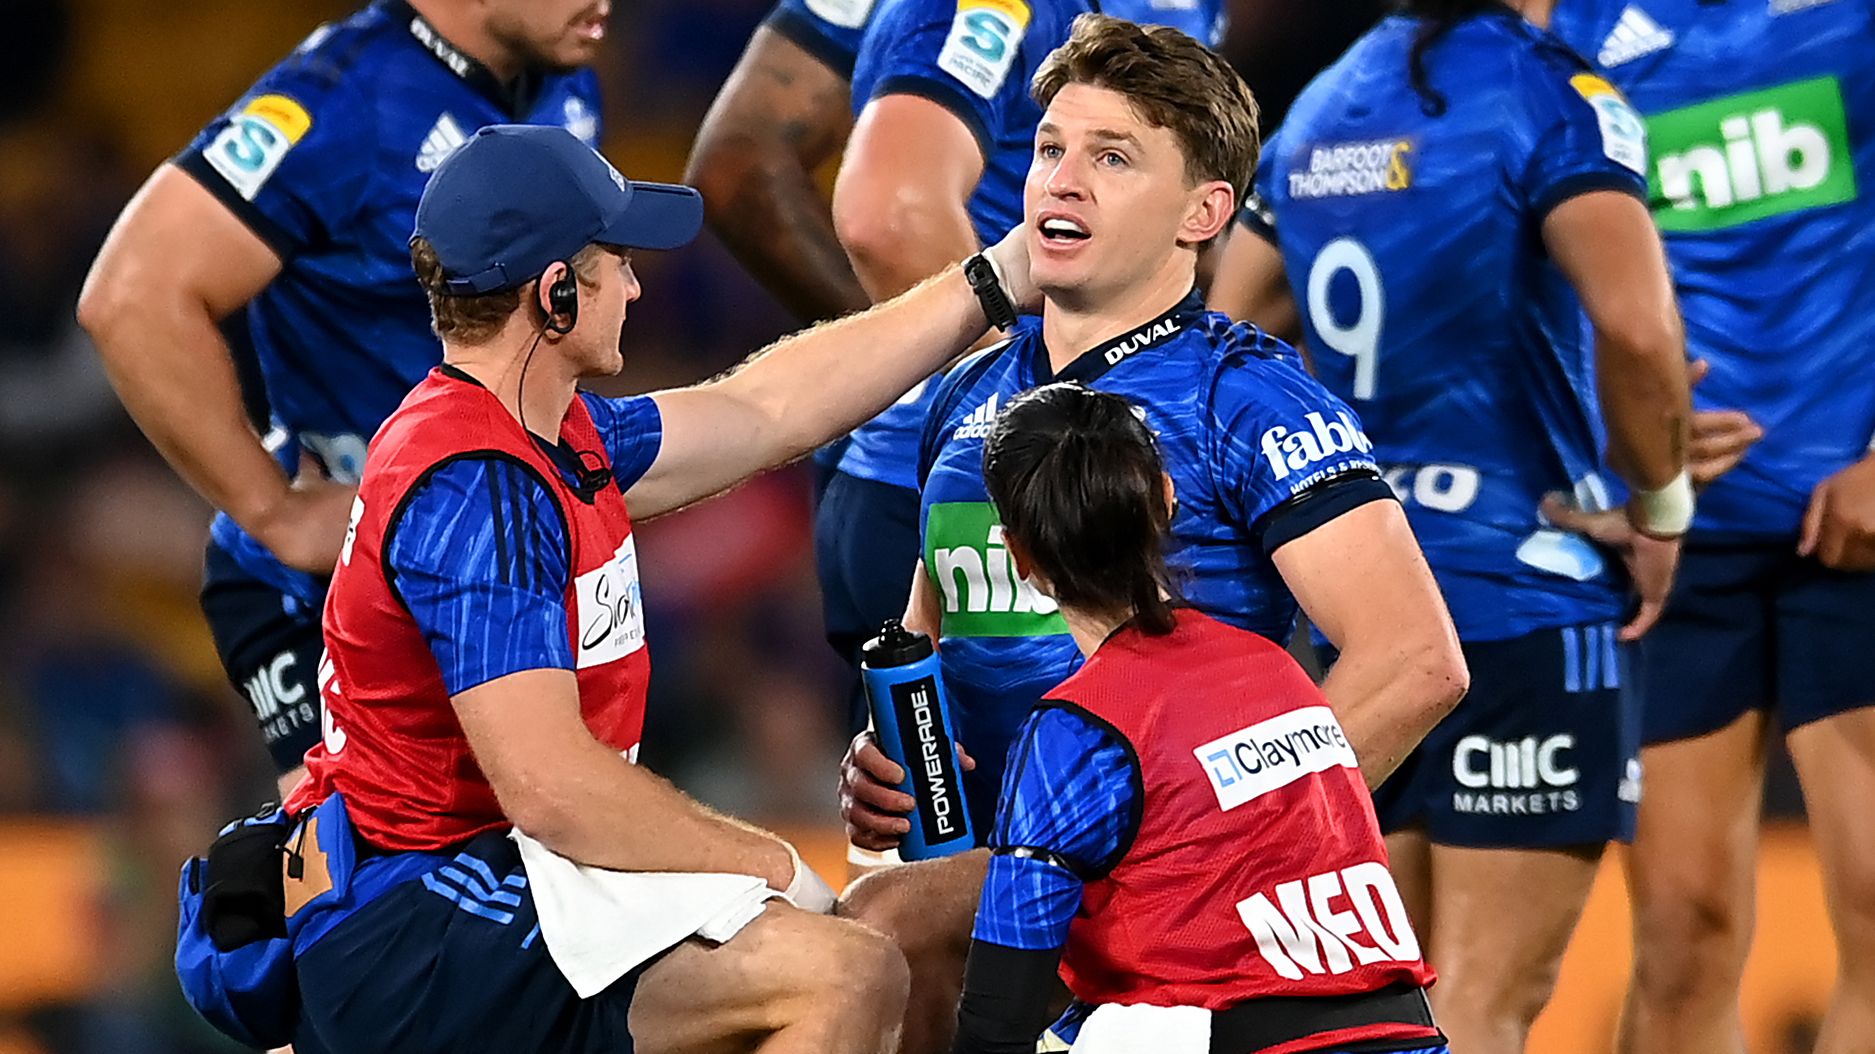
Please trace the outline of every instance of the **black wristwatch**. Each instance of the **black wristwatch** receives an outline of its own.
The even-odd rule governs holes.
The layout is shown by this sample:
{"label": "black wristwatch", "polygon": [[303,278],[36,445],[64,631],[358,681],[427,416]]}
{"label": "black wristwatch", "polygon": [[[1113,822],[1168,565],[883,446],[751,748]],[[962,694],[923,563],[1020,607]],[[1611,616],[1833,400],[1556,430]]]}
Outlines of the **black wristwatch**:
{"label": "black wristwatch", "polygon": [[1017,316],[1015,305],[1003,288],[993,265],[983,253],[976,253],[963,262],[963,273],[981,305],[989,322],[998,329],[1006,331],[1015,324]]}

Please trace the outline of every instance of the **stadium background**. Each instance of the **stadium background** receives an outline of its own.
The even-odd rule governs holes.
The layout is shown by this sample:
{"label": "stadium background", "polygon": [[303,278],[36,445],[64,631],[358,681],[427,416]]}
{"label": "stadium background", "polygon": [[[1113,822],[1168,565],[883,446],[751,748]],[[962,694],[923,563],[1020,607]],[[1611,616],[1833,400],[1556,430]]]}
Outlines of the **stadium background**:
{"label": "stadium background", "polygon": [[[9,0],[0,37],[0,1054],[165,1054],[229,1049],[182,1005],[169,970],[176,866],[226,818],[269,797],[266,763],[245,704],[223,681],[194,600],[208,511],[165,467],[123,415],[71,313],[82,276],[112,219],[146,174],[319,22],[348,12],[348,0]],[[794,835],[831,875],[841,868],[834,807],[837,667],[820,641],[803,472],[777,473],[696,509],[642,527],[642,553],[656,662],[645,761],[707,801]],[[768,0],[629,0],[617,4],[603,61],[608,155],[634,178],[677,179],[697,123]],[[789,327],[788,319],[707,236],[696,248],[641,263],[646,296],[632,311],[618,391],[641,391],[709,376]],[[1835,964],[1815,867],[1800,825],[1788,767],[1777,767],[1768,807],[1782,817],[1763,846],[1757,946],[1747,979],[1746,1010],[1754,1053],[1804,1052]],[[1263,100],[1266,131],[1301,84],[1380,13],[1379,0],[1235,0],[1228,51]],[[1610,861],[1535,1043],[1542,1054],[1606,1051],[1628,963],[1619,871]]]}

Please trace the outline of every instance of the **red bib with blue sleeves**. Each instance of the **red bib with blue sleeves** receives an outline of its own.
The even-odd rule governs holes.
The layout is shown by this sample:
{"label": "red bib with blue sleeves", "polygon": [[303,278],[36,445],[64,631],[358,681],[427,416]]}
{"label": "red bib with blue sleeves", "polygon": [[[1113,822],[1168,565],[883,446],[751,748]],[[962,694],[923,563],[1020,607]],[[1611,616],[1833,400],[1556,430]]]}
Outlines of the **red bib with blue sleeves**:
{"label": "red bib with blue sleeves", "polygon": [[[1141,801],[1135,835],[1121,860],[1105,875],[1088,882],[1064,952],[1061,976],[1084,1002],[1192,1006],[1221,1010],[1263,996],[1342,996],[1431,983],[1432,978],[1386,864],[1385,848],[1355,756],[1325,699],[1285,651],[1263,638],[1184,608],[1169,636],[1149,636],[1125,626],[1043,705],[1068,705],[1109,727],[1137,758]],[[1432,1029],[1406,1024],[1373,1024],[1316,1038],[1341,1043],[1434,1035]]]}
{"label": "red bib with blue sleeves", "polygon": [[[373,439],[352,521],[324,609],[325,658],[319,671],[324,739],[306,755],[310,777],[289,798],[288,809],[296,813],[342,792],[358,835],[371,846],[392,851],[440,849],[508,824],[461,728],[429,645],[400,597],[382,559],[401,505],[437,468],[464,457],[507,459],[523,467],[541,481],[563,519],[570,548],[565,603],[583,718],[595,738],[635,760],[643,725],[649,666],[633,528],[621,491],[609,482],[574,487],[491,391],[437,370],[416,387]],[[577,451],[596,451],[609,471],[606,449],[582,398],[573,399],[559,437]]]}

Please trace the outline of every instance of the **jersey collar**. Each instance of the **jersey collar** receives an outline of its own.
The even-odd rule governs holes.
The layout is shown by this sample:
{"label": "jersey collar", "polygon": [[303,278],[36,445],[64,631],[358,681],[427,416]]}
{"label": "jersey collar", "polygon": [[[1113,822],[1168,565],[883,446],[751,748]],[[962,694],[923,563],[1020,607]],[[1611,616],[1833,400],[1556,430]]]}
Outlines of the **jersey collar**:
{"label": "jersey collar", "polygon": [[417,44],[471,88],[490,99],[508,115],[518,118],[525,116],[539,96],[542,78],[537,71],[526,70],[510,84],[503,84],[488,67],[447,40],[427,19],[404,0],[383,0],[383,7],[389,16],[404,23],[409,34]]}
{"label": "jersey collar", "polygon": [[1157,317],[1097,345],[1076,357],[1057,374],[1050,370],[1048,350],[1044,341],[1038,338],[1035,343],[1033,374],[1038,385],[1058,381],[1090,383],[1118,364],[1143,352],[1165,344],[1182,332],[1206,311],[1200,292],[1195,287],[1184,299]]}

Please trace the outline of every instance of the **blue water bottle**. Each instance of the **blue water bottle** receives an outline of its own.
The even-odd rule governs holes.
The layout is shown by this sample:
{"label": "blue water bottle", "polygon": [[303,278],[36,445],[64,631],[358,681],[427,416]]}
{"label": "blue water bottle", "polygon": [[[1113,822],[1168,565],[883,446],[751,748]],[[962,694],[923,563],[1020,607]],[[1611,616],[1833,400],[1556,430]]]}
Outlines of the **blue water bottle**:
{"label": "blue water bottle", "polygon": [[880,748],[907,772],[898,788],[916,799],[910,830],[903,838],[899,852],[906,861],[940,857],[976,847],[962,785],[962,776],[953,742],[953,728],[940,672],[940,662],[929,636],[906,629],[896,618],[885,621],[881,633],[863,646],[861,671]]}

